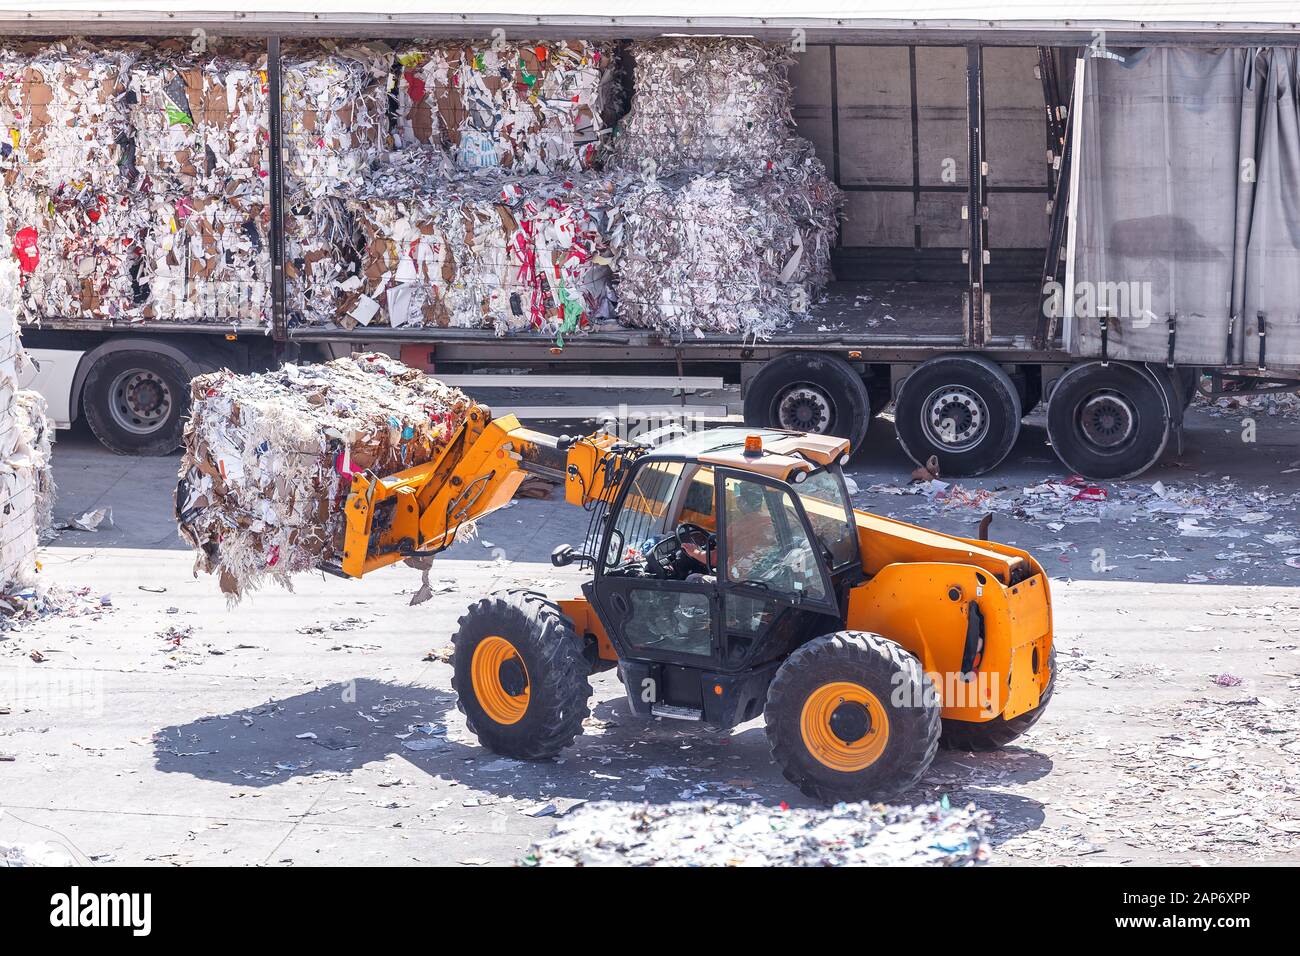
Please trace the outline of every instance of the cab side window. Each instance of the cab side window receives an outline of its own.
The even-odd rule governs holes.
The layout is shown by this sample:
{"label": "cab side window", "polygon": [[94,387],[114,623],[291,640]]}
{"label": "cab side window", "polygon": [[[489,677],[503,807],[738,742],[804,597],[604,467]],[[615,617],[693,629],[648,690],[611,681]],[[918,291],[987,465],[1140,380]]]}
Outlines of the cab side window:
{"label": "cab side window", "polygon": [[728,584],[748,584],[775,592],[821,600],[827,597],[824,581],[813,544],[801,521],[792,496],[787,492],[759,482],[727,476],[724,480],[723,506],[725,510],[725,574]]}
{"label": "cab side window", "polygon": [[647,549],[665,529],[665,515],[673,499],[684,466],[682,462],[662,461],[650,463],[638,469],[628,490],[611,535],[604,563],[605,569],[612,569],[643,560]]}

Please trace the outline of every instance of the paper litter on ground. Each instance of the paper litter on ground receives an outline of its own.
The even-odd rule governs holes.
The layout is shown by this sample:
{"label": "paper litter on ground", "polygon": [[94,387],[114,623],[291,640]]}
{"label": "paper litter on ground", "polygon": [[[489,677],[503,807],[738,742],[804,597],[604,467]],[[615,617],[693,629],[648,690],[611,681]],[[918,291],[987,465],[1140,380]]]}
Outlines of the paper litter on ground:
{"label": "paper litter on ground", "polygon": [[186,428],[176,505],[180,536],[198,551],[195,570],[219,574],[221,589],[234,601],[268,577],[287,588],[292,575],[340,558],[345,521],[341,512],[353,475],[369,470],[381,477],[430,460],[453,438],[469,407],[466,395],[383,354],[371,353],[338,359],[322,365],[287,365],[274,372],[240,376],[224,370],[195,378],[192,384],[192,417]]}
{"label": "paper litter on ground", "polygon": [[552,835],[534,844],[524,864],[547,866],[965,866],[987,861],[990,851],[984,835],[992,820],[987,813],[971,807],[949,809],[938,803],[912,807],[859,803],[809,809],[734,804],[708,801],[653,804],[604,801],[586,804],[558,820]]}

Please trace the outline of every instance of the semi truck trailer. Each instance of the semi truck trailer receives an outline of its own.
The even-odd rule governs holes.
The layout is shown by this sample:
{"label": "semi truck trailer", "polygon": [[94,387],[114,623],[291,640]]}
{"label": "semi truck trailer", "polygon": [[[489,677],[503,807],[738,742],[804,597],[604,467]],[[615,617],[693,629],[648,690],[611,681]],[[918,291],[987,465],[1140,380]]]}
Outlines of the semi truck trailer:
{"label": "semi truck trailer", "polygon": [[[661,4],[618,16],[582,0],[540,14],[518,4],[479,14],[450,2],[392,6],[389,13],[335,0],[261,5],[134,0],[104,12],[93,4],[61,0],[35,11],[0,3],[0,36],[184,37],[198,31],[251,38],[266,45],[269,97],[271,314],[263,328],[199,321],[104,322],[47,315],[25,330],[24,341],[39,367],[34,379],[60,428],[83,417],[105,446],[122,453],[166,454],[179,443],[192,375],[223,366],[242,371],[363,350],[383,350],[473,391],[495,384],[493,372],[512,370],[510,386],[563,389],[574,416],[591,417],[631,389],[670,387],[685,393],[739,385],[740,403],[656,408],[662,414],[742,415],[747,423],[845,437],[858,450],[874,417],[891,406],[899,442],[919,464],[937,455],[944,475],[975,475],[994,469],[1014,447],[1024,418],[1045,402],[1050,442],[1067,469],[1096,479],[1136,476],[1181,442],[1183,413],[1195,393],[1252,392],[1300,388],[1300,349],[1265,347],[1267,333],[1288,328],[1295,307],[1257,308],[1250,298],[1184,308],[1171,294],[1189,271],[1213,269],[1182,245],[1131,239],[1113,194],[1134,175],[1104,118],[1117,110],[1119,70],[1230,49],[1251,65],[1258,51],[1284,50],[1300,37],[1293,11],[1277,1],[1235,4],[1211,21],[1197,4],[1166,4],[1151,18],[1099,1],[1060,10],[1032,2],[994,3],[986,20],[938,4],[845,4],[835,13],[806,14],[763,3],[701,15]],[[767,339],[715,334],[685,340],[606,322],[559,345],[548,335],[461,328],[322,327],[305,324],[286,301],[283,176],[280,136],[280,43],[287,38],[491,37],[494,30],[537,37],[577,36],[634,40],[673,34],[740,34],[793,44],[794,117],[846,198],[833,258],[835,282]],[[1177,60],[1144,93],[1161,104],[1201,88],[1196,69]],[[1127,134],[1156,152],[1179,149],[1170,130],[1136,125]],[[1127,242],[1135,271],[1094,269],[1097,236],[1106,255]],[[1190,200],[1167,181],[1169,219]],[[1276,259],[1273,246],[1260,253],[1285,273],[1300,259]],[[1236,170],[1210,187],[1233,193]],[[1161,223],[1161,237],[1182,227]]]}

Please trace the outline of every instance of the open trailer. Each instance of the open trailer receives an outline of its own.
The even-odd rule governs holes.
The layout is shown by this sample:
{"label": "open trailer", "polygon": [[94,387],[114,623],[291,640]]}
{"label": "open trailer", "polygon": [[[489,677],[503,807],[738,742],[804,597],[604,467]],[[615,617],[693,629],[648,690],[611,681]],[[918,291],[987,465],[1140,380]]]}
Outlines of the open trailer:
{"label": "open trailer", "polygon": [[[7,0],[0,4],[0,35],[188,36],[197,31],[265,38],[270,90],[271,322],[265,331],[204,322],[136,322],[125,326],[47,316],[24,336],[41,369],[36,380],[60,426],[85,413],[99,438],[116,450],[168,451],[178,440],[190,375],[224,364],[238,370],[362,349],[386,350],[454,382],[482,387],[484,369],[529,369],[510,384],[559,387],[581,404],[649,383],[695,388],[740,383],[747,422],[841,435],[860,445],[872,416],[893,401],[899,441],[918,463],[936,454],[945,475],[977,474],[997,466],[1014,444],[1023,416],[1046,400],[1051,443],[1068,468],[1094,478],[1140,474],[1181,438],[1182,414],[1204,369],[1216,387],[1252,390],[1300,387],[1300,171],[1296,170],[1295,47],[1300,38],[1292,4],[1265,0],[1214,8],[1198,3],[1161,4],[1154,12],[1109,2],[1076,3],[1068,12],[1029,0],[991,3],[983,20],[952,4],[841,4],[829,13],[791,15],[788,5],[723,3],[703,17],[679,3],[646,4],[646,14],[612,15],[586,0],[515,4],[392,3],[384,13],[337,0],[260,4],[135,0],[105,12],[101,4],[61,0],[35,11]],[[739,34],[795,43],[794,118],[847,197],[827,295],[780,332],[761,341],[717,334],[679,340],[607,323],[558,347],[549,335],[459,328],[319,328],[303,324],[286,302],[279,41],[302,36],[386,39],[488,37],[495,28],[536,38],[571,36],[636,40],[670,34]]]}

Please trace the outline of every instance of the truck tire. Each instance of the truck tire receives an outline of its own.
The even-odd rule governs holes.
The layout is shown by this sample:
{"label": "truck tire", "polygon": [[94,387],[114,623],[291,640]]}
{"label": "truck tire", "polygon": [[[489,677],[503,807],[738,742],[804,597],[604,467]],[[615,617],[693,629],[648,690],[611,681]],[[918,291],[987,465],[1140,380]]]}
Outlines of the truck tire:
{"label": "truck tire", "polygon": [[493,752],[521,759],[537,760],[553,757],[574,741],[589,713],[591,666],[584,653],[584,644],[570,620],[541,593],[517,591],[481,598],[459,619],[459,628],[453,639],[453,688],[458,694],[457,705],[482,745]]}
{"label": "truck tire", "polygon": [[809,352],[791,352],[768,361],[749,384],[744,399],[744,416],[746,424],[757,427],[771,427],[848,438],[852,452],[857,452],[865,439],[872,415],[867,388],[861,376],[845,361],[835,356]]}
{"label": "truck tire", "polygon": [[940,708],[936,693],[917,658],[897,644],[878,635],[864,632],[842,631],[812,640],[795,651],[779,668],[769,688],[764,717],[772,755],[785,777],[805,794],[828,803],[886,798],[911,788],[930,765],[936,753],[941,730]]}
{"label": "truck tire", "polygon": [[1056,670],[1055,645],[1049,653],[1048,665],[1049,671],[1048,682],[1041,692],[1039,704],[1031,710],[1007,720],[1000,716],[990,721],[982,722],[973,722],[943,719],[940,746],[946,749],[970,751],[990,751],[999,749],[1011,743],[1035,725],[1044,712],[1054,693]]}
{"label": "truck tire", "polygon": [[161,456],[169,454],[179,446],[190,405],[190,376],[173,357],[150,350],[124,350],[106,353],[93,364],[86,376],[80,399],[91,431],[104,446],[117,454],[128,455]]}
{"label": "truck tire", "polygon": [[1090,361],[1072,367],[1058,380],[1048,403],[1047,423],[1049,439],[1058,457],[1069,470],[1087,478],[1107,480],[1133,478],[1158,461],[1167,446],[1172,419],[1164,389],[1151,373],[1129,363]]}
{"label": "truck tire", "polygon": [[968,477],[982,474],[997,466],[1008,455],[1018,436],[1023,415],[1020,392],[1005,371],[995,363],[979,355],[947,355],[926,361],[904,380],[895,403],[895,426],[898,440],[909,457],[919,465],[937,456],[940,476]]}

